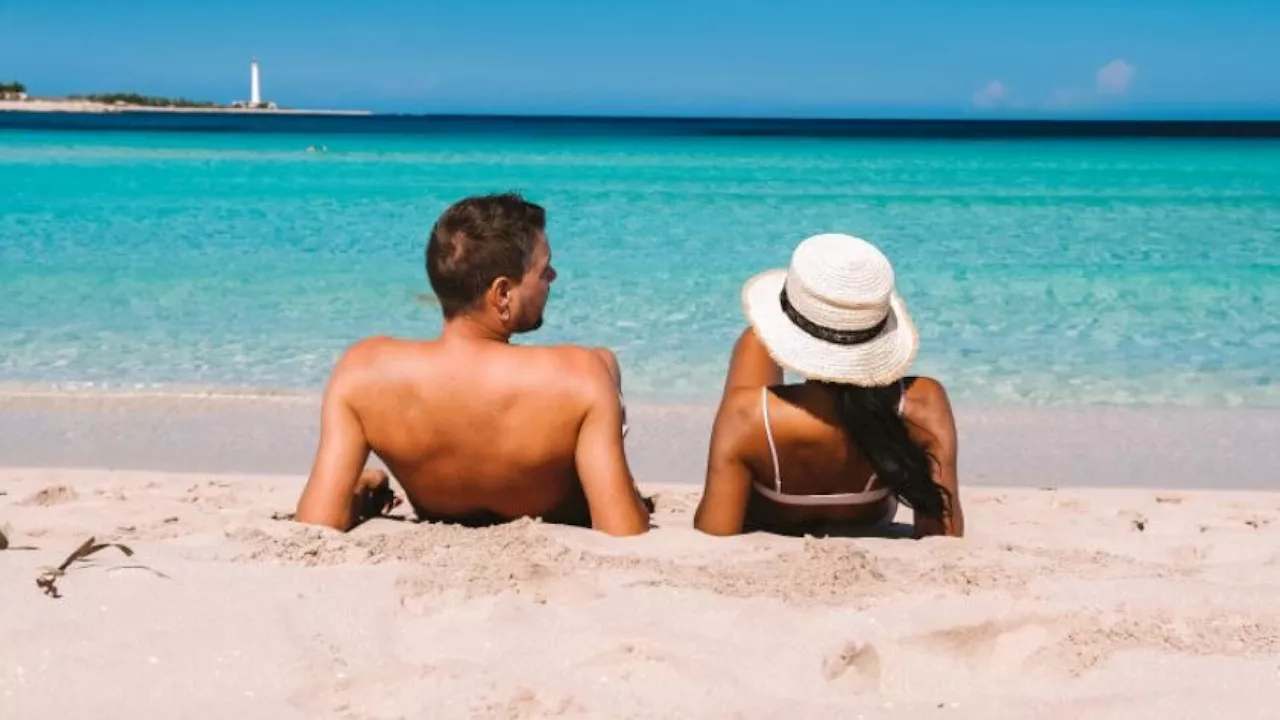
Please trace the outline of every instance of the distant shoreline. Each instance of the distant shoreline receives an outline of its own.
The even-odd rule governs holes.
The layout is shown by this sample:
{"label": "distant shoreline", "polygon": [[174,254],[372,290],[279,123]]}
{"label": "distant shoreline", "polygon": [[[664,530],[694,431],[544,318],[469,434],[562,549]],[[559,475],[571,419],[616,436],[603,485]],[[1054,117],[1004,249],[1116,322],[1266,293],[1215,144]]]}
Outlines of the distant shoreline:
{"label": "distant shoreline", "polygon": [[0,100],[0,112],[55,113],[110,114],[129,113],[225,114],[264,115],[366,116],[373,114],[369,111],[357,110],[297,109],[276,109],[237,107],[170,107],[103,103],[90,100],[70,100],[29,99],[25,100]]}

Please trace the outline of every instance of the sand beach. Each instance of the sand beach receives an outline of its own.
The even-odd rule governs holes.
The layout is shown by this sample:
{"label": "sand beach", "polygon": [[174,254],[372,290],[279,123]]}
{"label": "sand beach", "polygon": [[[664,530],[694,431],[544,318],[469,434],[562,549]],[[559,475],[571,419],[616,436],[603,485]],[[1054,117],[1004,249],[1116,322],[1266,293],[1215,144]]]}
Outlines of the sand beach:
{"label": "sand beach", "polygon": [[[526,520],[485,530],[380,519],[345,536],[272,518],[290,509],[300,477],[122,471],[9,469],[0,473],[0,506],[11,548],[0,553],[5,665],[0,678],[0,704],[6,717],[347,717],[922,717],[1271,717],[1280,687],[1280,495],[1242,492],[972,489],[966,497],[972,533],[964,540],[820,539],[751,535],[727,540],[702,537],[688,527],[696,496],[690,487],[654,486],[657,530],[631,541]],[[50,598],[33,581],[90,536],[128,545],[132,558],[110,547],[67,570]]]}
{"label": "sand beach", "polygon": [[[795,538],[758,534],[726,539],[704,537],[689,527],[697,500],[695,439],[704,411],[639,406],[631,442],[642,482],[669,468],[669,481],[644,483],[656,500],[655,530],[628,540],[527,520],[483,530],[412,522],[405,510],[344,535],[287,521],[306,471],[244,473],[272,456],[253,445],[261,430],[248,417],[280,427],[276,457],[305,456],[311,399],[287,396],[272,399],[9,396],[0,407],[6,465],[0,472],[0,518],[9,548],[0,552],[1,713],[5,717],[238,717],[249,718],[838,717],[1269,718],[1280,695],[1280,493],[1241,489],[1186,489],[1195,478],[1163,467],[1166,486],[1115,488],[1037,484],[1035,465],[1005,475],[984,450],[970,462],[990,479],[963,486],[969,533],[964,539]],[[132,557],[110,546],[66,568],[50,597],[35,581],[89,538],[128,546]],[[974,446],[995,441],[981,429],[1000,417],[970,414]],[[1265,440],[1235,450],[1256,461]],[[1273,469],[1253,464],[1251,477],[1262,482]],[[896,529],[905,533],[911,512],[903,508]],[[1084,455],[1074,467],[1104,462]]]}

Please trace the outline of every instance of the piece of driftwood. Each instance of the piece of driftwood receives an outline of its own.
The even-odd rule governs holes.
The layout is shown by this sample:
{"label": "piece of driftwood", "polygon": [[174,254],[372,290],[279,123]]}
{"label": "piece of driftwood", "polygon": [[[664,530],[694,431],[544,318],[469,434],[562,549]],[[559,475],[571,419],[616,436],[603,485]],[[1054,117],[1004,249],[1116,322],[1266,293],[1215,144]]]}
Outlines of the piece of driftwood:
{"label": "piece of driftwood", "polygon": [[91,537],[68,556],[58,568],[46,568],[36,580],[37,586],[41,588],[47,596],[54,598],[62,597],[56,585],[57,581],[66,574],[73,564],[90,556],[104,549],[113,547],[118,549],[125,555],[131,557],[134,553],[132,549],[124,545],[116,543],[97,543],[95,538]]}

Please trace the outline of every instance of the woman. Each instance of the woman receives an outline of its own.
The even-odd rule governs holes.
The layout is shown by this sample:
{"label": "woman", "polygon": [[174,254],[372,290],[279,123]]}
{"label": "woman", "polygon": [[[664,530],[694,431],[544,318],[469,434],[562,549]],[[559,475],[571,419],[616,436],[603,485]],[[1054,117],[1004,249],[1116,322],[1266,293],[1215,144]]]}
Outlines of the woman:
{"label": "woman", "polygon": [[[894,291],[894,273],[886,257],[870,243],[847,235],[827,234],[808,238],[795,249],[789,269],[770,271],[747,281],[742,293],[749,325],[736,344],[711,442],[705,490],[695,517],[695,527],[709,534],[732,535],[749,528],[791,533],[840,526],[848,530],[885,531],[892,523],[900,500],[914,510],[915,535],[963,535],[963,523],[956,478],[957,441],[953,415],[943,386],[930,378],[905,378],[918,350],[918,335],[902,301]],[[783,367],[805,378],[800,384],[783,384]]]}

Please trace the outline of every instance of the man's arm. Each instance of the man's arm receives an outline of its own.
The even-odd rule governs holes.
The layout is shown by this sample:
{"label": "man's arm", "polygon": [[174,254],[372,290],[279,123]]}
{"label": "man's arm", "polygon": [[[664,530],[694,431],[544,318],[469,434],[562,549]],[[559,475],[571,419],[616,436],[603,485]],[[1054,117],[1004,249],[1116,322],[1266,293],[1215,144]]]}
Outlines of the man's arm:
{"label": "man's arm", "polygon": [[611,535],[634,535],[646,532],[649,527],[649,516],[636,488],[626,460],[622,432],[623,417],[622,406],[615,380],[606,364],[593,360],[583,379],[588,385],[588,408],[580,429],[575,454],[575,464],[589,508],[593,528]]}
{"label": "man's arm", "polygon": [[358,496],[368,489],[361,487],[362,472],[370,452],[359,418],[344,397],[344,384],[340,365],[336,370],[322,401],[319,445],[309,478],[297,505],[296,520],[303,523],[321,525],[344,531],[349,530],[361,520]]}

